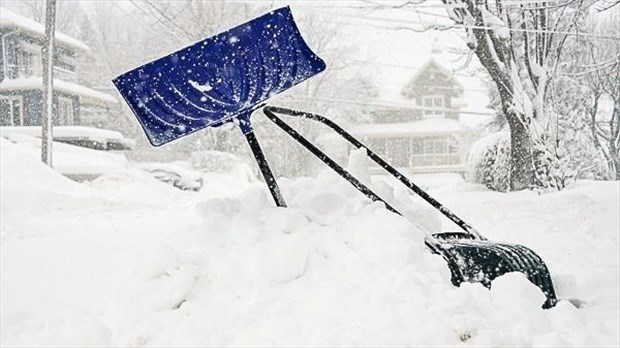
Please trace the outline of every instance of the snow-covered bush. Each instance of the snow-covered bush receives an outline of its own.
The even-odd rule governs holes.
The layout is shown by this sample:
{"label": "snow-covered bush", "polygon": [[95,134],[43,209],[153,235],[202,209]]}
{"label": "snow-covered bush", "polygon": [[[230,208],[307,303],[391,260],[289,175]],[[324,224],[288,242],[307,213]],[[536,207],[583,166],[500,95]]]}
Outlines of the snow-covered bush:
{"label": "snow-covered bush", "polygon": [[467,179],[472,182],[482,184],[491,189],[496,191],[507,192],[510,188],[510,135],[506,130],[490,134],[475,142],[472,146],[468,159],[468,166]]}
{"label": "snow-covered bush", "polygon": [[[604,160],[594,146],[576,117],[569,117],[561,115],[558,123],[559,131],[551,130],[543,130],[541,135],[532,141],[533,166],[534,170],[534,182],[530,188],[546,190],[561,190],[572,185],[577,178],[601,180],[606,178],[607,169]],[[467,177],[468,181],[483,184],[492,190],[505,192],[510,190],[510,133],[505,130],[487,135],[473,144],[469,155]]]}
{"label": "snow-covered bush", "polygon": [[549,148],[548,143],[546,147],[544,144],[538,144],[533,152],[534,156],[535,166],[534,164],[536,178],[535,183],[538,188],[545,189],[554,189],[561,190],[570,184],[574,182],[575,175],[575,171],[572,167],[570,157],[568,156],[564,147]]}

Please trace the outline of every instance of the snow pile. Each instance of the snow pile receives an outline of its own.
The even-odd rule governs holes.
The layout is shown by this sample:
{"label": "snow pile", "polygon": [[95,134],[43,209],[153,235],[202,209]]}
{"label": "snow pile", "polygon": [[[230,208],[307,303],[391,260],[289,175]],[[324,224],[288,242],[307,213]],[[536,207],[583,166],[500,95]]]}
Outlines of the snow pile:
{"label": "snow pile", "polygon": [[[136,145],[134,140],[125,138],[121,132],[105,129],[81,126],[54,126],[53,131],[53,135],[54,139],[62,138],[77,139],[83,139],[95,142],[102,143],[113,141],[126,143],[132,147]],[[20,134],[28,136],[40,138],[42,133],[42,130],[40,126],[3,126],[0,130],[0,135],[7,138],[14,134]]]}
{"label": "snow pile", "polygon": [[256,181],[256,179],[251,167],[245,159],[230,153],[219,151],[210,150],[210,151],[193,152],[191,156],[191,166],[195,169],[210,173],[218,173],[241,180],[246,183]]}
{"label": "snow pile", "polygon": [[[540,197],[530,192],[502,195],[464,184],[437,193],[455,207],[484,231],[493,231],[492,239],[520,240],[540,253],[553,271],[560,297],[576,297],[582,302],[579,310],[565,300],[549,311],[539,308],[545,296],[519,273],[498,278],[491,292],[476,283],[453,288],[445,262],[423,248],[424,230],[438,231],[438,216],[406,192],[378,182],[372,188],[406,213],[407,219],[388,212],[378,203],[371,203],[336,176],[325,171],[315,179],[279,180],[289,208],[276,208],[262,184],[233,182],[225,196],[224,180],[207,185],[198,193],[181,191],[145,177],[131,177],[128,171],[105,176],[88,186],[71,183],[38,163],[25,164],[25,170],[18,169],[19,147],[2,142],[2,307],[1,345],[166,346],[427,346],[431,345],[546,346],[618,345],[618,287],[617,220],[610,219],[618,207],[616,183],[584,183],[584,188]],[[15,200],[18,194],[44,192],[50,185],[61,189],[52,192],[58,201],[81,197],[100,197],[69,210],[22,215],[4,214],[23,208],[27,201]],[[22,239],[5,239],[6,231],[32,228],[22,220],[29,216],[50,230],[49,234]],[[354,154],[349,168],[369,181],[360,152]],[[585,243],[595,235],[601,243]],[[38,206],[36,196],[28,199]]]}
{"label": "snow pile", "polygon": [[290,207],[286,209],[271,207],[270,198],[263,189],[255,187],[237,197],[211,200],[197,206],[204,223],[190,230],[172,232],[164,241],[136,259],[136,267],[126,275],[128,287],[123,289],[125,299],[117,308],[133,309],[112,331],[121,331],[119,343],[124,345],[187,346],[195,345],[220,346],[302,346],[363,345],[367,346],[454,345],[466,342],[478,345],[557,345],[596,343],[605,329],[595,329],[590,333],[578,330],[584,323],[576,308],[565,300],[550,312],[539,309],[545,296],[521,274],[510,274],[499,279],[491,292],[476,284],[467,284],[458,289],[451,286],[449,272],[441,257],[430,255],[423,245],[424,234],[405,219],[389,213],[378,204],[368,204],[330,175],[322,175],[318,180],[304,179],[282,182]]}
{"label": "snow pile", "polygon": [[[0,167],[0,200],[2,204],[2,238],[6,236],[11,228],[9,222],[13,219],[29,219],[41,214],[73,209],[87,203],[91,196],[87,190],[79,184],[68,179],[45,165],[33,155],[30,147],[23,145],[18,145],[0,137],[0,144],[2,160]],[[18,232],[23,235],[28,231]]]}
{"label": "snow pile", "polygon": [[[127,166],[127,160],[124,154],[90,149],[82,147],[54,141],[52,145],[53,150],[52,162],[55,169],[62,174],[76,176],[95,176],[123,169]],[[41,138],[14,133],[8,135],[8,141],[3,138],[3,145],[10,142],[19,144],[20,152],[34,161],[38,162],[41,152]]]}
{"label": "snow pile", "polygon": [[89,186],[98,190],[105,192],[106,197],[115,201],[144,206],[155,206],[179,204],[188,199],[185,194],[171,184],[160,181],[152,174],[144,170],[133,168],[103,175],[89,183]]}

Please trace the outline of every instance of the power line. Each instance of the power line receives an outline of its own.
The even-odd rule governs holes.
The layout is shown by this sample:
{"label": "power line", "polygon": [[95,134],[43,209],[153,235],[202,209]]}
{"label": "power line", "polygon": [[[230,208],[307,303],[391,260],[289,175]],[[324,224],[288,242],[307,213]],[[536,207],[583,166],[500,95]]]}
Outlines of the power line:
{"label": "power line", "polygon": [[[141,19],[136,18],[136,16],[135,16],[129,12],[128,12],[116,3],[117,0],[113,1],[110,1],[108,2],[114,5],[114,6],[124,14],[129,17],[133,18],[138,24],[144,28],[149,30],[150,31],[153,29],[149,27],[144,24]],[[170,45],[172,42],[173,41],[169,41]],[[79,0],[75,0],[77,1]]]}
{"label": "power line", "polygon": [[146,12],[146,11],[136,4],[134,0],[126,0],[128,1],[137,9],[142,13],[150,18],[155,20],[157,24],[158,24],[174,37],[182,42],[185,42],[185,39],[181,37],[175,32],[173,31],[164,24],[161,20],[150,13]]}
{"label": "power line", "polygon": [[[328,15],[336,17],[345,17],[392,24],[396,23],[407,24],[417,24],[427,26],[429,30],[444,30],[456,28],[476,29],[487,30],[507,30],[517,32],[549,33],[556,34],[561,34],[565,35],[614,40],[620,41],[620,36],[601,35],[592,33],[549,30],[535,29],[510,28],[506,26],[483,26],[449,23],[441,24],[421,21],[397,19],[395,18],[381,18],[351,14],[336,14],[325,11],[317,11],[313,10],[311,12],[324,15]],[[450,20],[450,17],[441,17]],[[348,24],[356,24],[351,22]],[[416,30],[415,28],[411,28],[412,30]]]}
{"label": "power line", "polygon": [[[418,71],[422,68],[420,66],[416,67],[406,65],[389,63],[385,63],[367,60],[359,59],[346,59],[342,62],[349,62],[355,64],[362,64],[377,65],[396,68]],[[459,73],[452,69],[445,69],[450,71],[450,75],[458,76],[462,77],[471,78],[475,77],[474,73],[469,74],[465,73]]]}

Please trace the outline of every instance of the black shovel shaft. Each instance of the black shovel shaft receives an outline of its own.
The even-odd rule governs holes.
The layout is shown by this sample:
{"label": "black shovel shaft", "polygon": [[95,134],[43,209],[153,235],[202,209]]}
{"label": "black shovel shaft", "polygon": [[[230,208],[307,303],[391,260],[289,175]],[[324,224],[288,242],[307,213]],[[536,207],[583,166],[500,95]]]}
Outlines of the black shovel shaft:
{"label": "black shovel shaft", "polygon": [[[301,136],[275,115],[276,113],[290,116],[301,117],[317,121],[332,129],[350,143],[357,148],[364,148],[367,152],[368,157],[431,205],[464,230],[482,240],[486,239],[474,228],[456,215],[432,197],[425,191],[411,181],[405,176],[345,130],[334,122],[323,116],[315,114],[286,108],[271,106],[265,106],[263,111],[267,117],[321,159],[318,154],[297,138]],[[306,140],[307,144],[315,149],[330,160],[327,156]],[[297,134],[295,136],[287,129],[290,129]],[[334,167],[323,161],[332,168]],[[379,197],[377,200],[383,201]]]}
{"label": "black shovel shaft", "polygon": [[375,193],[327,155],[286,123],[266,108],[263,109],[267,117],[290,136],[307,149],[319,159],[343,178],[353,185],[357,189],[372,200],[383,202],[388,210],[401,215],[397,210]]}
{"label": "black shovel shaft", "polygon": [[272,172],[261,148],[257,138],[253,132],[248,132],[244,134],[251,150],[254,156],[265,181],[275,202],[278,207],[286,207],[286,204],[275,178]]}

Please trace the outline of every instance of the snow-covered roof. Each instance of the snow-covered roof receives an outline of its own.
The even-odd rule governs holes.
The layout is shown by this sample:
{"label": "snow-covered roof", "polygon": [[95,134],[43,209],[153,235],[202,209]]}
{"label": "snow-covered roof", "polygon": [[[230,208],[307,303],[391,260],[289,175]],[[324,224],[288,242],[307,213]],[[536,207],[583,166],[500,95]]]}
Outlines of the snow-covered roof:
{"label": "snow-covered roof", "polygon": [[[85,140],[106,145],[112,143],[123,146],[126,148],[133,148],[136,140],[125,138],[123,134],[117,131],[81,126],[53,126],[53,136],[54,140],[66,141],[67,140]],[[40,126],[14,126],[12,127],[0,127],[0,136],[7,138],[16,134],[34,137],[41,137],[42,131]]]}
{"label": "snow-covered roof", "polygon": [[456,120],[450,119],[439,118],[437,119],[426,119],[415,121],[398,123],[366,124],[357,126],[351,129],[351,133],[361,136],[398,136],[442,134],[451,134],[467,132],[469,129],[460,122]]}
{"label": "snow-covered roof", "polygon": [[[80,96],[84,103],[99,104],[103,103],[112,104],[118,103],[118,100],[114,97],[108,94],[94,90],[90,88],[70,82],[57,79],[54,79],[54,90]],[[9,91],[41,89],[43,84],[41,77],[29,77],[31,78],[4,79],[0,84],[0,92]]]}
{"label": "snow-covered roof", "polygon": [[404,88],[433,62],[435,62],[448,73],[453,73],[455,82],[459,88],[462,88],[462,94],[458,99],[462,107],[467,110],[479,113],[484,112],[492,112],[487,106],[489,102],[488,92],[483,80],[476,75],[472,68],[463,67],[464,62],[456,55],[447,54],[427,53],[422,53],[410,56],[411,60],[406,63],[398,64],[393,64],[378,65],[375,82],[379,90],[377,101],[409,104],[414,106],[417,101],[405,97],[402,92]]}
{"label": "snow-covered roof", "polygon": [[401,88],[401,91],[405,89],[408,85],[412,84],[417,83],[417,80],[421,77],[424,72],[432,67],[445,74],[452,77],[452,83],[454,84],[455,88],[459,89],[459,93],[462,92],[463,87],[460,83],[458,79],[453,74],[454,72],[445,68],[439,61],[440,56],[436,54],[432,54],[426,61],[422,66],[417,69],[413,76],[409,79],[408,83]]}
{"label": "snow-covered roof", "polygon": [[373,100],[373,104],[380,104],[402,109],[416,109],[420,107],[415,100],[406,98],[402,93],[403,89],[433,61],[448,72],[455,74],[454,78],[462,92],[459,97],[452,99],[452,107],[458,110],[460,120],[468,126],[475,127],[488,122],[494,114],[494,110],[489,107],[490,103],[488,89],[479,73],[474,72],[475,67],[463,67],[464,62],[457,55],[419,52],[420,54],[410,56],[410,63],[377,65],[377,73],[375,79],[379,92],[378,96]]}
{"label": "snow-covered roof", "polygon": [[[0,28],[13,28],[28,32],[37,36],[42,37],[45,35],[45,29],[44,25],[24,16],[18,14],[3,7],[4,8],[0,8]],[[56,31],[55,34],[55,40],[58,44],[86,52],[90,52],[90,48],[83,42],[66,34]]]}
{"label": "snow-covered roof", "polygon": [[[392,105],[396,108],[403,108],[407,105],[416,106],[415,100],[405,98],[402,94],[403,88],[432,60],[436,61],[441,67],[454,75],[455,80],[462,86],[463,94],[457,99],[453,99],[453,105],[458,106],[462,122],[469,126],[488,121],[494,111],[487,107],[489,103],[488,87],[485,83],[485,70],[465,44],[465,32],[458,30],[414,32],[416,31],[394,29],[386,30],[390,24],[398,27],[398,24],[417,27],[412,20],[411,12],[397,8],[375,11],[370,15],[356,16],[360,13],[351,15],[343,14],[341,19],[353,22],[355,24],[343,29],[351,40],[357,39],[356,47],[345,61],[370,79],[377,88],[378,95],[372,102],[376,104]],[[445,16],[445,8],[425,8],[425,11],[438,11],[437,16],[425,17],[428,22],[439,25],[452,23]],[[331,59],[342,59],[340,56]]]}

